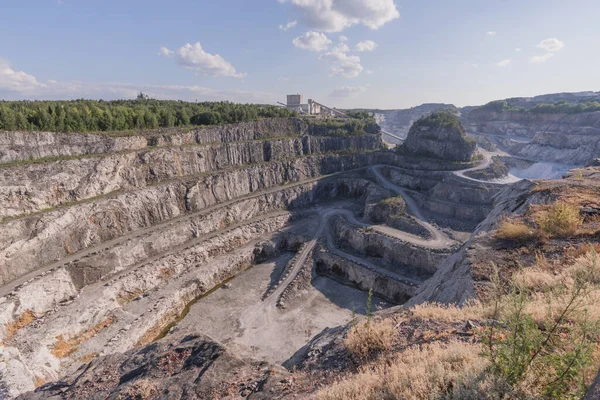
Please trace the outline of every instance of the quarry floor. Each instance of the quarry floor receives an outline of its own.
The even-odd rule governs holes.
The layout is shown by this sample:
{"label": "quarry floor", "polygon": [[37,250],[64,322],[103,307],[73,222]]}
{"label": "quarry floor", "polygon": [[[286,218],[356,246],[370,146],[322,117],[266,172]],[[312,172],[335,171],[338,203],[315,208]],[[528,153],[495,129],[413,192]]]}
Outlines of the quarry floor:
{"label": "quarry floor", "polygon": [[[276,363],[281,363],[289,358],[313,337],[327,327],[333,327],[348,323],[354,316],[366,314],[367,293],[338,283],[326,277],[315,277],[311,286],[303,291],[293,304],[284,309],[266,306],[261,297],[273,276],[278,276],[281,270],[294,255],[287,253],[270,262],[257,265],[241,273],[228,283],[207,296],[200,299],[191,307],[187,316],[173,329],[174,333],[199,333],[207,335],[226,346],[237,354]],[[389,303],[374,297],[373,302],[374,311],[389,307]]]}
{"label": "quarry floor", "polygon": [[[170,330],[170,334],[195,333],[204,334],[225,345],[236,354],[274,363],[281,363],[288,359],[312,338],[326,328],[331,328],[348,323],[355,317],[367,313],[368,293],[339,283],[329,278],[313,275],[310,285],[296,293],[294,299],[284,308],[277,307],[274,301],[263,300],[263,296],[269,287],[279,280],[286,265],[293,258],[294,253],[285,252],[274,259],[251,267],[197,300],[190,308],[186,316]],[[324,210],[352,208],[352,202],[332,202],[314,208],[314,213],[291,224],[286,231],[310,237],[316,234],[323,219],[320,214]],[[387,308],[393,305],[373,295],[371,312]],[[276,296],[271,296],[270,299],[276,300]]]}

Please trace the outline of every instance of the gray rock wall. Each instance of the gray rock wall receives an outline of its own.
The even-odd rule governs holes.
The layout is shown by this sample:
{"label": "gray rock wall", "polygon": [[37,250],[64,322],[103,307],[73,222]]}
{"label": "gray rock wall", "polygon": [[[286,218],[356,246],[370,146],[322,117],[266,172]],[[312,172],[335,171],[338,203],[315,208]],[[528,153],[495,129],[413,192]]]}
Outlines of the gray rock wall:
{"label": "gray rock wall", "polygon": [[322,251],[315,254],[315,260],[316,264],[315,269],[317,274],[331,278],[343,284],[355,286],[364,291],[372,290],[374,295],[396,304],[403,304],[414,294],[415,288],[393,280],[336,255]]}
{"label": "gray rock wall", "polygon": [[303,156],[342,150],[374,150],[379,148],[379,139],[372,135],[345,138],[301,137],[247,142],[227,143],[212,145],[146,149],[142,151],[98,157],[90,157],[39,164],[17,165],[0,167],[0,203],[4,205],[0,211],[0,218],[16,216],[58,206],[62,204],[83,200],[121,190],[128,190],[145,187],[163,181],[182,176],[199,174],[231,167],[275,161],[280,161]]}
{"label": "gray rock wall", "polygon": [[104,154],[143,149],[156,145],[160,146],[194,144],[223,143],[229,142],[281,137],[299,136],[307,132],[307,125],[301,119],[268,119],[252,122],[215,126],[182,131],[177,129],[148,131],[124,136],[105,134],[93,134],[42,132],[0,132],[0,162],[8,162],[20,160],[29,160],[48,157],[60,157],[96,154]]}
{"label": "gray rock wall", "polygon": [[342,217],[334,217],[332,221],[332,229],[339,247],[377,261],[384,268],[401,275],[426,279],[435,273],[439,264],[447,257],[448,253],[417,247],[383,235],[349,225]]}
{"label": "gray rock wall", "polygon": [[[468,132],[476,134],[490,134],[500,136],[494,140],[500,148],[509,152],[514,155],[538,161],[556,162],[574,165],[587,163],[600,153],[600,112],[586,113],[568,115],[562,114],[541,114],[508,112],[498,113],[486,111],[475,111],[468,114],[463,121]],[[502,136],[518,136],[532,139],[529,143],[521,143],[507,139],[502,141]]]}

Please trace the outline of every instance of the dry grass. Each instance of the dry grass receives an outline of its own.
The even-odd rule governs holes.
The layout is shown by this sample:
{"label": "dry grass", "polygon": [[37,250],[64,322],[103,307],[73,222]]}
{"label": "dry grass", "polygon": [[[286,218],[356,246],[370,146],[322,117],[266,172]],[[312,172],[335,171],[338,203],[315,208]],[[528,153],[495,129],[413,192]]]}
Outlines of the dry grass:
{"label": "dry grass", "polygon": [[531,298],[526,309],[536,323],[540,324],[548,317],[552,310],[563,310],[569,301],[575,284],[579,280],[583,280],[594,289],[587,292],[580,301],[585,307],[585,311],[589,320],[600,320],[600,283],[600,261],[596,252],[593,250],[575,260],[574,264],[565,268],[559,273],[553,274],[535,267],[524,269],[513,276],[513,280],[523,287],[531,291]]}
{"label": "dry grass", "polygon": [[562,282],[563,276],[536,266],[525,268],[517,272],[513,276],[513,280],[519,283],[525,289],[535,292],[541,292],[549,289],[558,287]]}
{"label": "dry grass", "polygon": [[495,234],[496,238],[504,240],[508,240],[518,242],[526,242],[531,241],[537,238],[538,234],[535,230],[528,226],[522,221],[517,221],[508,219],[504,219]]}
{"label": "dry grass", "polygon": [[432,320],[438,322],[452,323],[453,322],[464,321],[481,318],[486,315],[486,307],[478,302],[473,302],[460,307],[454,304],[449,305],[434,303],[425,303],[414,306],[411,310],[413,316],[418,319],[423,320]]}
{"label": "dry grass", "polygon": [[359,323],[351,328],[346,338],[344,343],[350,354],[361,359],[365,359],[384,351],[390,350],[393,344],[396,334],[396,330],[391,320],[385,320],[381,321],[368,321],[364,323]]}
{"label": "dry grass", "polygon": [[534,217],[542,232],[551,237],[567,237],[576,235],[580,227],[583,222],[583,218],[581,217],[579,208],[566,202],[557,202],[557,203],[537,209],[534,213]]}
{"label": "dry grass", "polygon": [[477,377],[482,374],[489,364],[486,360],[479,356],[481,349],[479,345],[454,341],[447,344],[436,343],[424,345],[420,348],[412,347],[399,354],[393,359],[388,362],[380,361],[364,368],[358,373],[320,390],[317,394],[318,400],[349,400],[406,399],[469,398],[463,395],[469,393],[475,396],[470,398],[482,398],[475,393],[481,394],[477,388],[470,388],[477,383]]}
{"label": "dry grass", "polygon": [[600,254],[600,243],[583,243],[576,247],[572,246],[566,249],[564,253],[566,257],[576,259],[589,253],[594,250],[598,254]]}

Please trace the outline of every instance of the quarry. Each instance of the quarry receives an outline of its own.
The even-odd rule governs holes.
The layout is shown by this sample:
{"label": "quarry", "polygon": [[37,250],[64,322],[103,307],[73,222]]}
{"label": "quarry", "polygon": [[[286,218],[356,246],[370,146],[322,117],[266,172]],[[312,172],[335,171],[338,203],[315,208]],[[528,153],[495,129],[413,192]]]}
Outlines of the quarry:
{"label": "quarry", "polygon": [[[466,338],[473,334],[464,324],[483,324],[475,317],[443,323],[415,319],[410,308],[425,304],[463,305],[487,295],[491,273],[483,264],[508,262],[491,235],[506,218],[523,217],[531,208],[577,192],[586,231],[569,244],[576,247],[598,240],[598,171],[592,164],[600,152],[600,112],[565,116],[500,113],[484,109],[453,112],[426,105],[422,110],[371,112],[380,126],[405,140],[392,139],[366,123],[357,130],[347,122],[352,114],[326,120],[296,116],[182,129],[157,129],[124,134],[5,131],[0,133],[0,397],[27,399],[62,398],[303,398],[357,369],[342,342],[357,319],[390,318],[408,341],[420,337],[419,328]],[[545,247],[566,248],[558,239],[548,239]],[[518,252],[513,245],[506,245],[511,257]],[[564,181],[541,181],[566,175]],[[309,100],[310,111],[321,104]]]}

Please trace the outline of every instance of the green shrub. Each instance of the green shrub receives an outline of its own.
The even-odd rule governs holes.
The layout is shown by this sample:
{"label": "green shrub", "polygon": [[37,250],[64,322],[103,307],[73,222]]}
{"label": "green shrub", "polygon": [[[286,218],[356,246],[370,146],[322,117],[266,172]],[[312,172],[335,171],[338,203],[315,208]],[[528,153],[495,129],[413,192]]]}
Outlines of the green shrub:
{"label": "green shrub", "polygon": [[595,301],[591,293],[599,290],[597,282],[594,278],[600,273],[595,253],[589,260],[570,269],[560,284],[548,288],[544,293],[533,293],[528,285],[518,279],[512,279],[506,295],[500,283],[497,271],[492,278],[493,288],[493,300],[492,323],[480,333],[480,338],[485,346],[484,356],[491,361],[494,375],[510,386],[534,394],[557,399],[578,397],[585,393],[584,376],[591,364],[595,343],[594,334],[600,326],[599,321],[589,316],[588,309]]}
{"label": "green shrub", "polygon": [[411,130],[421,127],[442,128],[452,128],[460,130],[464,137],[466,134],[462,125],[457,115],[451,112],[447,111],[438,111],[422,117],[420,118],[412,125]]}

